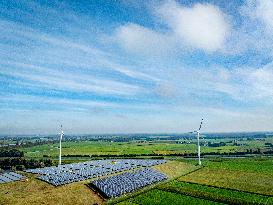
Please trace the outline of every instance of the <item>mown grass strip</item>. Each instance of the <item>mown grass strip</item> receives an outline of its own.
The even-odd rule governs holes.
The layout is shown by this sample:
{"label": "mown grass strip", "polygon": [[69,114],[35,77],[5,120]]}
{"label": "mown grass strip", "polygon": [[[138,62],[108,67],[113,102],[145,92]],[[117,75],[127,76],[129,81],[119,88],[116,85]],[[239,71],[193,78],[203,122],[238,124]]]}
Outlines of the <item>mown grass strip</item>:
{"label": "mown grass strip", "polygon": [[234,204],[239,204],[237,205],[246,204],[273,204],[273,197],[269,197],[256,194],[254,194],[238,191],[220,188],[213,187],[204,185],[190,183],[184,182],[172,181],[172,182],[164,184],[161,185],[157,187],[158,189],[175,193],[180,194],[196,197],[223,203]]}

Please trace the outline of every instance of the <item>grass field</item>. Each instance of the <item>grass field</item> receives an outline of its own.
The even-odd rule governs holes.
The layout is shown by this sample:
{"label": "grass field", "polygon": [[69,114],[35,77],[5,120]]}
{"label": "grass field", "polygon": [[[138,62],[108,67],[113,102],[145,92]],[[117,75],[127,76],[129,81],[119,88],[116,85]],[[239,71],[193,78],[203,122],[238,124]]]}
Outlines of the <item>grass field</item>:
{"label": "grass field", "polygon": [[254,158],[245,158],[225,159],[219,159],[221,158],[216,159],[204,160],[203,163],[206,167],[210,168],[221,169],[235,170],[239,171],[252,172],[273,175],[272,168],[273,170],[273,158],[265,157],[256,157]]}
{"label": "grass field", "polygon": [[152,190],[147,192],[141,195],[135,197],[127,201],[122,202],[116,204],[121,205],[132,205],[136,204],[147,205],[159,205],[157,204],[166,205],[171,205],[169,204],[176,205],[185,205],[192,204],[190,205],[199,204],[210,205],[217,204],[221,204],[219,203],[207,200],[195,198],[190,196],[182,195],[174,193],[164,191],[162,190],[154,189]]}
{"label": "grass field", "polygon": [[220,187],[233,189],[250,192],[269,195],[273,195],[273,162],[272,158],[256,158],[252,159],[224,159],[212,160],[208,160],[203,163],[205,167],[191,174],[182,177],[177,180],[181,181],[190,182]]}
{"label": "grass field", "polygon": [[[191,142],[191,144],[181,144],[173,142],[151,141],[153,142],[141,142],[143,143],[133,141],[129,142],[108,142],[86,141],[81,141],[77,142],[63,142],[62,149],[63,155],[111,155],[146,154],[172,154],[197,153],[197,146]],[[254,149],[265,149],[265,142],[272,142],[271,138],[269,138],[264,141],[246,141],[242,142],[242,146],[232,146],[230,143],[225,146],[216,147],[212,147],[202,146],[202,152],[205,153],[211,152],[222,153],[233,153],[239,151],[245,151],[251,148]],[[48,144],[23,148],[20,149],[24,152],[26,157],[36,157],[40,158],[44,155],[47,155],[52,158],[57,158],[58,154],[58,146],[60,145],[56,144]]]}
{"label": "grass field", "polygon": [[172,179],[188,173],[193,171],[197,169],[197,167],[191,164],[183,162],[175,161],[168,161],[167,163],[154,166],[154,168],[163,173],[167,175],[168,177],[168,178]]}
{"label": "grass field", "polygon": [[[160,152],[166,152],[166,153],[171,151],[176,152],[186,151],[191,152],[195,150],[195,145],[176,144],[164,143],[146,143],[124,142],[98,142],[88,141],[86,142],[64,142],[62,145],[62,149],[63,155],[67,155],[71,154],[76,155],[107,155],[105,154],[113,155],[136,154],[152,154]],[[58,157],[58,144],[45,144],[47,145],[35,146],[21,149],[24,151],[26,157],[42,157],[43,155],[47,155],[53,157]]]}
{"label": "grass field", "polygon": [[39,204],[54,205],[73,205],[77,204],[88,205],[96,203],[101,204],[102,200],[86,186],[83,184],[87,182],[86,181],[74,183],[58,187],[55,187],[39,180],[34,178],[33,175],[28,174],[28,181],[13,182],[0,185],[0,205],[35,205]]}
{"label": "grass field", "polygon": [[239,171],[233,171],[226,169],[204,168],[190,174],[182,177],[177,180],[182,181],[189,182],[208,185],[214,186],[233,189],[250,192],[262,194],[273,195],[273,176],[265,174],[251,172]]}
{"label": "grass field", "polygon": [[221,202],[229,204],[273,204],[273,197],[269,197],[256,194],[247,193],[243,193],[240,191],[231,190],[227,189],[213,187],[197,184],[196,184],[181,182],[175,180],[169,183],[163,184],[156,188],[158,188],[158,189],[171,192],[194,197],[206,199],[214,201]]}

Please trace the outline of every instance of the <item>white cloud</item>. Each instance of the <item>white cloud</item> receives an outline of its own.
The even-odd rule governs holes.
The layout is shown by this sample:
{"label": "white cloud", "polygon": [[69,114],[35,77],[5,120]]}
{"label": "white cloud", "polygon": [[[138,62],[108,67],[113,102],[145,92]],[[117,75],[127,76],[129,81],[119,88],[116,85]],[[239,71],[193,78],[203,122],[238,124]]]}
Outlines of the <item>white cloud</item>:
{"label": "white cloud", "polygon": [[165,52],[165,50],[169,48],[168,47],[169,40],[167,36],[163,34],[161,34],[148,28],[136,24],[130,23],[129,24],[123,25],[117,28],[115,34],[115,39],[127,50],[131,52],[136,53],[149,54],[150,52],[159,53]]}
{"label": "white cloud", "polygon": [[273,27],[273,0],[260,0],[258,5],[257,12],[258,17],[260,17],[265,23],[267,27],[272,29]]}
{"label": "white cloud", "polygon": [[200,76],[205,76],[201,79],[204,83],[201,89],[205,89],[216,92],[220,92],[230,97],[235,100],[243,102],[244,101],[248,102],[253,101],[267,100],[273,99],[273,62],[263,67],[259,68],[239,68],[234,70],[230,70],[222,68],[217,70],[216,72],[206,71]]}
{"label": "white cloud", "polygon": [[207,51],[215,51],[220,49],[224,47],[225,41],[228,36],[230,31],[230,27],[226,17],[224,13],[217,7],[213,5],[207,4],[196,4],[192,7],[182,7],[177,3],[173,1],[169,1],[158,8],[157,12],[162,19],[163,17],[163,23],[165,23],[171,28],[174,33],[179,39],[181,41],[187,45]]}
{"label": "white cloud", "polygon": [[167,29],[167,31],[162,32],[162,30],[155,30],[142,26],[133,23],[129,23],[118,27],[115,32],[114,36],[114,40],[118,42],[122,47],[131,52],[145,55],[149,54],[156,55],[166,54],[177,49],[183,50],[185,46],[196,49],[201,49],[210,52],[220,50],[225,46],[225,42],[230,32],[230,27],[226,15],[216,6],[209,4],[196,4],[192,7],[184,7],[173,1],[168,1],[161,5],[153,8],[153,13],[158,21],[162,23]]}
{"label": "white cloud", "polygon": [[246,4],[243,6],[241,10],[244,15],[248,16],[253,19],[257,19],[261,21],[268,30],[272,31],[273,27],[273,0],[248,0]]}
{"label": "white cloud", "polygon": [[[242,67],[235,69],[230,69],[222,67],[210,67],[206,69],[183,67],[185,68],[177,67],[175,72],[171,72],[162,77],[163,79],[154,92],[165,98],[178,99],[183,99],[183,101],[190,101],[190,103],[202,103],[204,98],[224,101],[223,96],[234,100],[241,103],[253,103],[255,102],[259,104],[273,102],[273,63],[270,63],[260,68],[254,67]],[[197,98],[193,98],[194,95]]]}
{"label": "white cloud", "polygon": [[267,64],[267,65],[259,69],[252,70],[252,71],[247,73],[247,81],[249,84],[250,88],[252,91],[253,92],[249,94],[252,95],[253,95],[257,98],[273,98],[273,80],[272,82],[273,76],[273,63],[269,64]]}

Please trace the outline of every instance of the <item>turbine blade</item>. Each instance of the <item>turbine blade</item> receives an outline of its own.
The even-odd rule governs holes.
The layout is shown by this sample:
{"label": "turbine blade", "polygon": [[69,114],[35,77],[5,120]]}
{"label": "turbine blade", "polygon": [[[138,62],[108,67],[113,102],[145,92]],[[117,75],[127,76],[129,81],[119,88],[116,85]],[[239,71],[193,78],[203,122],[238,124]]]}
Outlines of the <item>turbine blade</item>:
{"label": "turbine blade", "polygon": [[199,132],[201,130],[203,121],[203,118],[202,118],[199,129]]}

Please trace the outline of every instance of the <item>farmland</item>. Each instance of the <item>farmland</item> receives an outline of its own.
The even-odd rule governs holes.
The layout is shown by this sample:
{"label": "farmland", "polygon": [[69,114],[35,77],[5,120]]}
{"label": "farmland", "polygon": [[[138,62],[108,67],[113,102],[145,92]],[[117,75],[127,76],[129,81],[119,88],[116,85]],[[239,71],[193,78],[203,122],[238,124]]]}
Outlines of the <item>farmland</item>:
{"label": "farmland", "polygon": [[[160,199],[163,199],[162,204],[167,203],[167,200],[165,203],[165,195],[168,200],[178,204],[187,204],[189,199],[192,204],[204,203],[245,204],[273,204],[273,194],[272,183],[273,175],[272,171],[273,167],[272,158],[253,158],[249,159],[210,159],[204,161],[204,167],[195,170],[169,181],[165,183],[160,184],[153,189],[141,194],[135,196],[120,203],[121,204],[146,204],[158,204]],[[194,161],[187,161],[187,164],[194,164]],[[201,202],[200,200],[206,200]]]}
{"label": "farmland", "polygon": [[[117,198],[106,200],[102,198],[94,192],[89,189],[86,185],[90,180],[83,181],[65,185],[58,187],[54,187],[46,183],[35,178],[35,176],[21,172],[22,174],[27,176],[27,180],[19,182],[14,182],[0,185],[0,204],[13,204],[17,205],[24,204],[117,204],[124,205],[169,204],[170,200],[174,204],[273,204],[273,186],[272,182],[273,176],[273,159],[271,155],[273,138],[269,136],[264,138],[239,138],[235,140],[232,138],[209,138],[202,141],[202,166],[197,166],[196,154],[196,141],[194,138],[173,140],[162,139],[154,138],[156,139],[119,141],[99,140],[64,140],[62,146],[63,162],[67,163],[92,160],[97,159],[120,158],[159,158],[168,160],[166,164],[162,164],[154,166],[155,169],[167,175],[168,180],[144,188],[132,193],[127,194]],[[32,144],[27,144],[23,146],[18,146],[15,148],[24,153],[23,158],[29,160],[52,160],[55,165],[57,162],[59,149],[57,141],[50,141],[40,144],[32,140]],[[18,160],[21,157],[13,157]],[[13,142],[17,143],[15,139]]]}
{"label": "farmland", "polygon": [[[196,156],[196,143],[195,139],[183,140],[185,141],[177,140],[166,140],[140,141],[119,142],[97,141],[79,141],[73,142],[67,141],[63,142],[62,151],[64,157],[83,157],[106,156],[113,157],[130,155],[137,156],[151,155],[156,156],[180,155],[181,156]],[[262,140],[248,139],[242,139],[238,142],[230,139],[208,139],[203,142],[202,153],[206,155],[228,155],[257,154],[271,152],[273,148],[266,145],[273,143],[273,137],[267,137]],[[26,158],[38,158],[47,157],[52,159],[56,159],[58,155],[58,143],[49,143],[46,144],[21,148],[20,150],[24,152]]]}
{"label": "farmland", "polygon": [[[226,164],[221,162],[213,162],[217,165],[213,166],[210,162],[208,163],[210,167],[205,167],[197,171],[193,174],[189,174],[178,179],[179,181],[183,181],[214,186],[232,189],[249,192],[262,194],[269,195],[273,195],[273,183],[272,160],[244,160],[241,159],[237,160],[231,160],[234,162],[226,162]],[[231,164],[235,164],[237,161],[237,166],[231,166]]]}
{"label": "farmland", "polygon": [[195,165],[196,160],[179,158],[175,160],[169,161],[165,164],[157,165],[154,168],[165,174],[170,178],[166,181],[158,184],[110,201],[105,201],[85,186],[90,180],[74,183],[58,187],[54,187],[44,182],[36,179],[33,175],[22,173],[27,176],[28,180],[0,185],[0,204],[82,204],[106,204],[106,203],[123,205],[124,204],[168,204],[171,200],[173,204],[211,204],[273,204],[272,181],[272,171],[273,167],[272,158],[266,157],[257,157],[259,158],[231,159],[224,159],[214,158],[204,160],[201,168]]}

